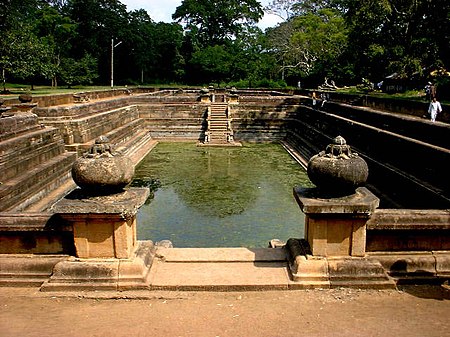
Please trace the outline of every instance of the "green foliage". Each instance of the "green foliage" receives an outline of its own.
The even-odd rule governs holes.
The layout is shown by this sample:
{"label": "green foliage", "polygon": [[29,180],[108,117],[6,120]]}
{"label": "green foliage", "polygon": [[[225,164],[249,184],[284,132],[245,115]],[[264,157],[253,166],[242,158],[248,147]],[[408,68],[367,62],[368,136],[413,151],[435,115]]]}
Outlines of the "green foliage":
{"label": "green foliage", "polygon": [[276,57],[282,74],[282,78],[288,77],[303,78],[317,74],[322,74],[326,73],[327,69],[334,66],[337,62],[338,58],[343,54],[347,45],[347,32],[344,20],[340,13],[335,10],[325,8],[319,10],[315,13],[310,12],[294,18],[290,21],[282,24],[269,32],[269,39],[272,51]]}
{"label": "green foliage", "polygon": [[251,79],[235,81],[231,81],[227,83],[222,83],[222,87],[227,86],[225,87],[247,88],[265,88],[278,89],[282,89],[287,87],[287,83],[283,80],[278,80],[278,81],[265,78],[261,79],[255,80],[252,81]]}
{"label": "green foliage", "polygon": [[255,0],[221,0],[217,1],[203,0],[183,0],[180,6],[178,6],[172,17],[179,22],[184,22],[188,30],[196,29],[196,33],[200,42],[205,46],[211,46],[229,41],[241,34],[244,28],[256,23],[263,15],[263,11],[260,3]]}
{"label": "green foliage", "polygon": [[362,77],[376,83],[394,72],[404,79],[414,77],[439,82],[442,88],[448,88],[447,79],[434,78],[429,73],[435,69],[450,69],[450,0],[303,0],[272,0],[264,10],[284,18],[284,22],[263,32],[254,25],[264,13],[258,0],[183,0],[172,16],[178,23],[155,23],[145,10],[127,12],[125,5],[118,0],[5,0],[0,2],[0,75],[5,86],[6,81],[21,81],[30,84],[51,82],[55,88],[59,79],[70,86],[79,83],[109,83],[111,66],[111,40],[123,42],[114,50],[115,83],[185,83],[190,84],[231,83],[239,87],[257,86],[274,87],[280,85],[279,80],[295,85],[299,79],[306,86],[322,84],[325,76],[341,85],[361,83]]}
{"label": "green foliage", "polygon": [[59,73],[63,81],[69,88],[74,85],[87,85],[92,84],[94,79],[98,76],[96,72],[97,63],[95,58],[88,54],[87,54],[79,60],[76,60],[72,58],[63,58],[61,61],[61,67]]}
{"label": "green foliage", "polygon": [[33,82],[36,77],[50,78],[53,74],[54,69],[51,62],[51,59],[53,51],[52,46],[48,44],[46,40],[38,37],[32,33],[32,29],[28,26],[24,24],[17,27],[21,29],[8,31],[2,38],[2,53],[0,59],[0,66],[2,69],[3,83],[6,83],[6,73],[16,78]]}

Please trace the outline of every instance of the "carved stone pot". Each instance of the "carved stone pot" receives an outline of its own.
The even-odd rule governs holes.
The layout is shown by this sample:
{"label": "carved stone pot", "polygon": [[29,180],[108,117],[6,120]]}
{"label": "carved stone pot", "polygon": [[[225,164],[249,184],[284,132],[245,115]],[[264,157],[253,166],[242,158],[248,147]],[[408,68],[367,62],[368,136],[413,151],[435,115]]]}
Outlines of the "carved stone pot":
{"label": "carved stone pot", "polygon": [[325,150],[314,156],[309,160],[307,171],[309,179],[322,191],[333,196],[354,193],[355,188],[364,185],[368,177],[368,167],[366,162],[356,153],[352,153],[350,148],[343,137],[339,136],[334,139],[333,144],[329,144]]}
{"label": "carved stone pot", "polygon": [[119,192],[132,181],[134,174],[134,166],[132,162],[129,158],[112,152],[111,147],[106,137],[100,137],[96,142],[88,154],[76,160],[72,167],[72,177],[77,185],[90,194],[105,194]]}
{"label": "carved stone pot", "polygon": [[79,158],[74,164],[72,168],[72,176],[76,184],[82,188],[82,189],[101,194],[111,192],[121,191],[127,185],[131,182],[134,175],[134,170],[133,165],[130,159],[126,157],[118,157],[96,158]]}

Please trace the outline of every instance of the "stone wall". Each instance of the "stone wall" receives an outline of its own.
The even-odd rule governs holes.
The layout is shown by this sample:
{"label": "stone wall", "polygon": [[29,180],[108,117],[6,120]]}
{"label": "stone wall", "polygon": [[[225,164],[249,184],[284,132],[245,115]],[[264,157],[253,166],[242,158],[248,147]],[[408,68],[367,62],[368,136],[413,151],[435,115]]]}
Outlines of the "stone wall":
{"label": "stone wall", "polygon": [[232,106],[231,114],[235,140],[239,141],[262,142],[281,141],[286,135],[286,119],[295,109],[291,106],[283,104],[283,99],[271,100],[265,99],[255,102],[256,101],[241,102],[236,106]]}
{"label": "stone wall", "polygon": [[[81,95],[88,100],[95,100],[106,99],[115,97],[120,96],[127,96],[133,93],[135,94],[150,93],[157,91],[157,89],[153,88],[118,88],[120,89],[103,90],[83,92],[79,92],[74,94],[70,93],[68,94],[32,95],[34,103],[37,103],[38,107],[46,107],[70,104],[76,103],[76,98],[75,100],[74,95]],[[13,99],[6,99],[4,105],[8,106],[19,103],[18,97]]]}
{"label": "stone wall", "polygon": [[207,106],[195,102],[187,103],[147,103],[148,98],[144,98],[139,100],[138,106],[139,118],[143,120],[146,128],[153,138],[173,138],[199,140],[202,138],[202,134],[206,128],[204,124],[205,120],[205,115],[207,111]]}
{"label": "stone wall", "polygon": [[[338,92],[326,92],[329,96],[329,101],[334,102],[345,103],[356,107],[358,106],[371,108],[377,110],[413,116],[423,118],[429,118],[427,114],[429,103],[423,100],[407,100],[395,98],[379,97],[368,95],[347,94]],[[440,115],[439,113],[437,120],[443,122],[450,123],[450,105],[441,103],[443,111]],[[311,95],[312,91],[305,91],[304,93],[309,96]],[[320,97],[321,91],[316,91],[317,97]]]}
{"label": "stone wall", "polygon": [[450,250],[450,210],[407,210],[403,209],[395,210],[378,209],[373,214],[367,224],[366,252],[401,251],[443,251]]}
{"label": "stone wall", "polygon": [[72,228],[64,221],[56,215],[48,213],[0,213],[0,254],[68,254],[74,255],[75,252]]}
{"label": "stone wall", "polygon": [[70,178],[69,172],[76,155],[65,152],[63,138],[55,127],[46,127],[39,123],[37,116],[31,113],[21,113],[15,116],[0,118],[0,129],[5,130],[0,141],[0,172],[2,172],[0,184],[0,211],[21,210],[38,201],[53,190],[66,183]]}
{"label": "stone wall", "polygon": [[368,183],[374,193],[382,198],[382,207],[419,208],[449,208],[450,190],[448,175],[448,167],[450,167],[450,150],[434,146],[430,144],[397,134],[393,129],[386,130],[362,123],[330,113],[300,106],[296,115],[290,118],[287,141],[307,159],[322,150],[338,135],[343,136],[356,152],[360,153],[369,164],[369,176]]}

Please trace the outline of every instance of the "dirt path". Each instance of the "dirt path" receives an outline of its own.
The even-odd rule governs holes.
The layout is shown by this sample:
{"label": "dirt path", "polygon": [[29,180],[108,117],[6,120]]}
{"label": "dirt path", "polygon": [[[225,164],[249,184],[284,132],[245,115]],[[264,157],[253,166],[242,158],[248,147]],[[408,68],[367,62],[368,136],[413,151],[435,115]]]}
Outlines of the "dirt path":
{"label": "dirt path", "polygon": [[364,336],[428,336],[450,336],[450,290],[442,287],[418,287],[410,286],[397,291],[351,290],[347,289],[331,290],[249,292],[212,293],[208,292],[147,292],[117,293],[115,298],[110,298],[112,293],[59,294],[41,293],[34,289],[0,288],[0,336],[222,336]]}

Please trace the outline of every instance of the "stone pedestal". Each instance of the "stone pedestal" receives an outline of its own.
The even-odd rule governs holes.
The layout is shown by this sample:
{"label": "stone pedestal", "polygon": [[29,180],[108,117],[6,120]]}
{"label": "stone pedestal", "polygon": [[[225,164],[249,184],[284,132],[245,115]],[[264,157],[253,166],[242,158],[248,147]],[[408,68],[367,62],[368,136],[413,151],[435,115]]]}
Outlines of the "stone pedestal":
{"label": "stone pedestal", "polygon": [[328,257],[333,256],[350,256],[361,257],[365,256],[366,232],[366,223],[371,215],[379,205],[379,199],[365,188],[361,187],[356,190],[355,194],[343,197],[335,198],[324,198],[317,194],[316,189],[306,189],[298,188],[294,189],[294,195],[300,207],[306,216],[305,223],[305,237],[311,248],[312,255]]}
{"label": "stone pedestal", "polygon": [[290,271],[293,281],[292,288],[304,288],[319,287],[323,288],[342,287],[373,288],[395,288],[395,283],[389,278],[381,263],[365,257],[366,233],[366,223],[379,204],[379,199],[365,188],[359,187],[353,195],[341,197],[327,198],[316,189],[294,188],[294,195],[299,205],[306,216],[305,223],[305,239],[289,239],[286,246],[289,262]]}
{"label": "stone pedestal", "polygon": [[56,264],[53,269],[52,276],[41,287],[41,291],[90,290],[114,290],[149,289],[149,273],[154,257],[154,244],[150,241],[137,242],[136,237],[136,215],[139,208],[147,199],[149,195],[149,188],[130,188],[124,192],[100,196],[89,196],[83,195],[83,190],[76,190],[58,202],[52,207],[52,211],[58,213],[73,229],[76,257],[70,257]]}
{"label": "stone pedestal", "polygon": [[139,207],[143,205],[149,195],[149,190],[146,188],[131,188],[123,192],[104,196],[86,197],[83,195],[81,190],[76,190],[60,201],[53,206],[52,210],[57,213],[72,226],[74,235],[74,241],[76,252],[76,256],[80,258],[109,258],[126,259],[130,257],[134,249],[136,242],[136,214]]}

